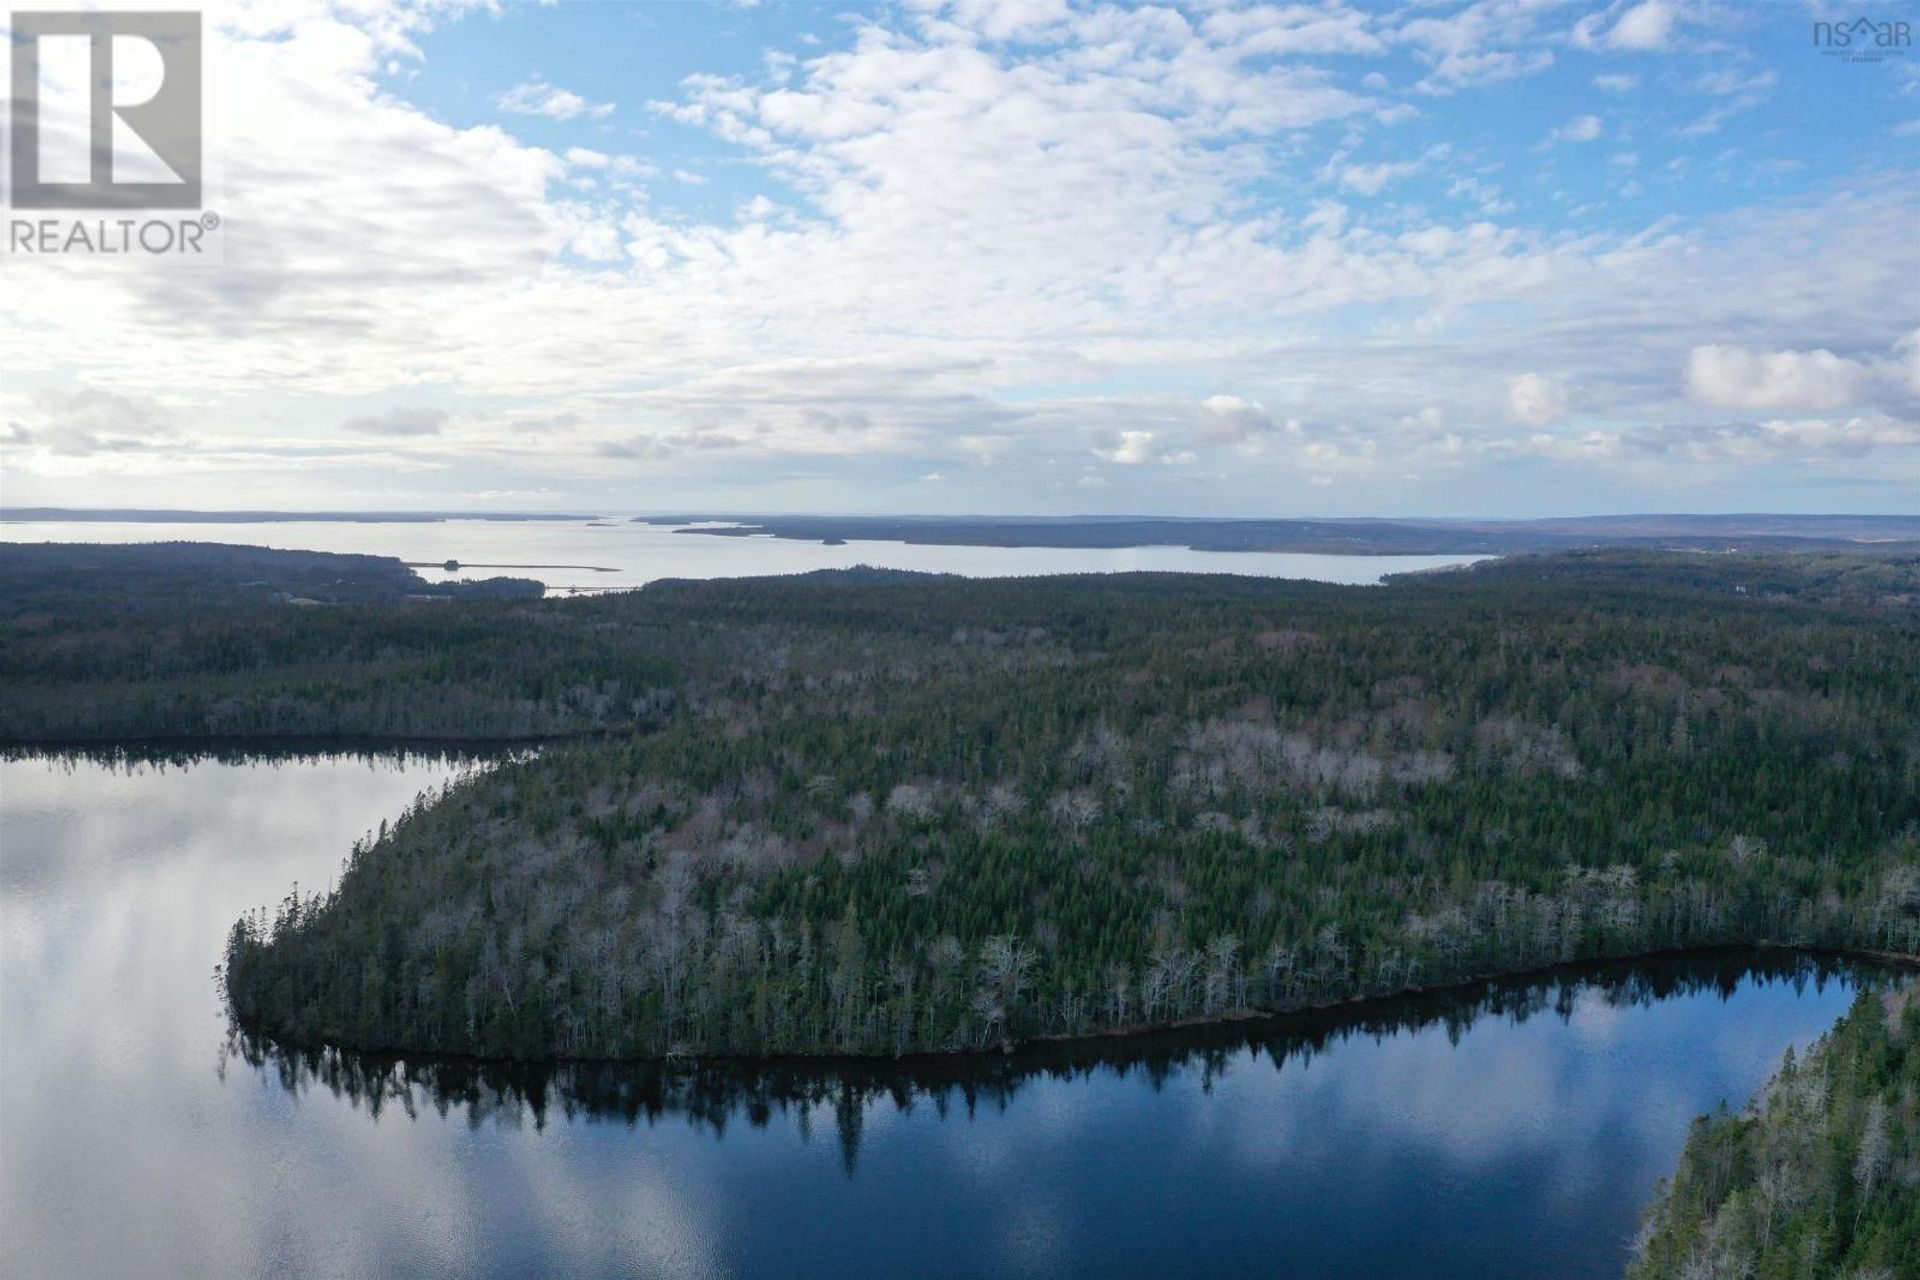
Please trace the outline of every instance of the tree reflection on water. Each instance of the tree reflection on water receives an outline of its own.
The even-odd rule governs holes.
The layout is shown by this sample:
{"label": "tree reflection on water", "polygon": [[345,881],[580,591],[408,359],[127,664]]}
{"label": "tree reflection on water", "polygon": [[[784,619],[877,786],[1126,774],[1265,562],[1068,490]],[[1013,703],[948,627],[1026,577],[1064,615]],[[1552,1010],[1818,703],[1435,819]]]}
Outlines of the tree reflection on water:
{"label": "tree reflection on water", "polygon": [[721,1138],[737,1122],[764,1129],[776,1114],[792,1116],[803,1139],[831,1114],[849,1177],[856,1167],[869,1105],[888,1098],[902,1114],[927,1105],[945,1120],[957,1109],[970,1118],[981,1106],[1003,1111],[1025,1084],[1040,1079],[1068,1082],[1102,1075],[1143,1078],[1156,1092],[1172,1079],[1194,1077],[1204,1092],[1225,1072],[1266,1058],[1278,1070],[1304,1067],[1335,1044],[1441,1030],[1453,1045],[1482,1018],[1518,1024],[1543,1016],[1570,1021],[1578,998],[1589,993],[1615,1008],[1650,1006],[1666,999],[1717,992],[1729,1000],[1744,981],[1820,990],[1836,978],[1865,985],[1890,979],[1886,970],[1844,957],[1770,949],[1734,949],[1578,966],[1308,1013],[1209,1024],[1121,1037],[1024,1045],[1008,1053],[914,1056],[895,1059],[797,1058],[531,1063],[358,1053],[329,1047],[286,1046],[230,1021],[220,1067],[239,1059],[297,1095],[320,1087],[376,1118],[395,1108],[413,1119],[425,1108],[443,1117],[462,1112],[470,1125],[545,1126],[555,1110],[566,1119],[654,1125],[676,1116]]}

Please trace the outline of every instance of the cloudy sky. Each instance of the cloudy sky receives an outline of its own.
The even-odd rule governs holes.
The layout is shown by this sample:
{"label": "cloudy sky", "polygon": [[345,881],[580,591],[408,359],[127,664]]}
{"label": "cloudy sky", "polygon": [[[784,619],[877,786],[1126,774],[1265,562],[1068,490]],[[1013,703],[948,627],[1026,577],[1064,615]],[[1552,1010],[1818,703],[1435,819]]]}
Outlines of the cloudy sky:
{"label": "cloudy sky", "polygon": [[119,260],[0,260],[0,494],[9,505],[1061,513],[1526,515],[1632,511],[1920,511],[1920,49],[1869,64],[1823,55],[1810,38],[1817,17],[1916,17],[1912,4],[1674,0],[1102,5],[1053,0],[509,5],[289,0],[208,7],[210,206],[224,219],[223,263],[192,268]]}

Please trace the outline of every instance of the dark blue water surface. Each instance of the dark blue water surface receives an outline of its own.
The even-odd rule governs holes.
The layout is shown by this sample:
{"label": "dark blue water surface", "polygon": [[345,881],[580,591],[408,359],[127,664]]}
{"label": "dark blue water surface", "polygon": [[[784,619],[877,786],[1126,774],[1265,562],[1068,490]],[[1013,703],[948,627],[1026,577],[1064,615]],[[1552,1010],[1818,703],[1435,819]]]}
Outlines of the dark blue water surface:
{"label": "dark blue water surface", "polygon": [[464,765],[431,757],[383,755],[133,765],[38,757],[0,763],[0,1273],[25,1276],[1258,1275],[1312,1277],[1596,1277],[1620,1274],[1639,1211],[1701,1110],[1745,1099],[1789,1045],[1804,1045],[1843,1011],[1856,977],[1812,962],[1728,955],[1575,972],[1330,1017],[963,1060],[657,1068],[584,1067],[539,1074],[325,1055],[294,1057],[233,1037],[219,1009],[212,974],[228,926],[245,909],[330,881],[352,839]]}

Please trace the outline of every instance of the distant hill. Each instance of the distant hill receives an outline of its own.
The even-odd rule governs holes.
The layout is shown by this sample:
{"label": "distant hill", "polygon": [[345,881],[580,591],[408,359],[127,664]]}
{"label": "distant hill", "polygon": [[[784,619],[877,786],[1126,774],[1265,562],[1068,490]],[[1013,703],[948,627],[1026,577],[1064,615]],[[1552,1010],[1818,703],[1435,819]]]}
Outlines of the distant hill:
{"label": "distant hill", "polygon": [[1674,515],[1653,514],[1528,520],[1342,519],[1211,519],[1148,517],[644,516],[635,521],[664,526],[724,520],[732,523],[681,529],[685,534],[728,537],[764,536],[821,542],[894,541],[914,544],[1019,547],[1110,548],[1170,545],[1225,552],[1265,551],[1334,554],[1515,554],[1609,547],[1756,552],[1882,548],[1907,551],[1920,549],[1920,517],[1895,515]]}

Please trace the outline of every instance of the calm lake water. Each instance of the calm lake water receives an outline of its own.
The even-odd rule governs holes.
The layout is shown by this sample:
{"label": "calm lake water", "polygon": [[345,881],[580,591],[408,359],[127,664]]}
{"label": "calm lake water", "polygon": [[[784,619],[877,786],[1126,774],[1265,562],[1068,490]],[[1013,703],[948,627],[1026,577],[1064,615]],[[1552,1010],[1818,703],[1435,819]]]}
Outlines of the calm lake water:
{"label": "calm lake water", "polygon": [[1846,973],[1744,958],[1608,969],[1327,1019],[957,1061],[673,1070],[594,1068],[535,1078],[324,1056],[304,1061],[234,1045],[211,976],[228,926],[244,909],[329,882],[351,840],[466,765],[429,756],[338,756],[128,765],[34,756],[0,762],[0,1271],[30,1277],[368,1276],[1270,1275],[1308,1277],[1599,1277],[1619,1274],[1639,1208],[1678,1152],[1693,1114],[1748,1095],[1789,1045],[1804,1045],[1844,1010],[1853,983]]}
{"label": "calm lake water", "polygon": [[662,578],[716,578],[793,573],[861,565],[982,577],[1096,572],[1167,571],[1244,574],[1370,585],[1388,574],[1471,563],[1485,556],[1359,556],[1250,552],[1209,552],[1174,546],[1109,549],[920,546],[894,542],[856,541],[837,546],[759,536],[747,538],[678,533],[673,528],[616,521],[507,522],[465,520],[427,523],[290,522],[185,524],[181,523],[8,522],[0,525],[0,540],[26,542],[144,542],[173,540],[232,543],[290,549],[389,555],[435,567],[453,558],[464,565],[527,564],[584,568],[466,569],[451,575],[433,567],[417,569],[428,580],[503,575],[537,578],[556,590],[631,588]]}

